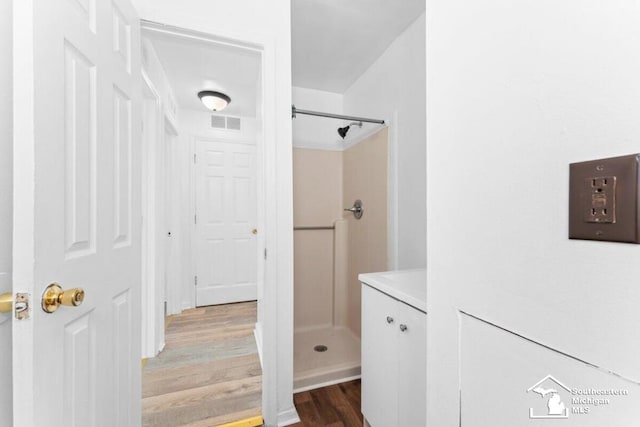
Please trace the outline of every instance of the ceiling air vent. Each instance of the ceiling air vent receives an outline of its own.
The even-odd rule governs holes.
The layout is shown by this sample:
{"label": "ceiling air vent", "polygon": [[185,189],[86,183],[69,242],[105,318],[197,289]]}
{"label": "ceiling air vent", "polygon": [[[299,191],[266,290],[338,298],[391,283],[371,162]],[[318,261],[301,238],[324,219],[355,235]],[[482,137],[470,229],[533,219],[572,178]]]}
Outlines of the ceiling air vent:
{"label": "ceiling air vent", "polygon": [[224,129],[236,131],[241,131],[241,118],[237,117],[224,116],[220,115],[211,115],[211,127],[218,129]]}
{"label": "ceiling air vent", "polygon": [[225,116],[220,116],[212,115],[211,118],[211,127],[213,128],[222,129],[226,129],[226,123]]}
{"label": "ceiling air vent", "polygon": [[241,122],[240,118],[236,117],[227,117],[227,129],[234,130],[241,130]]}

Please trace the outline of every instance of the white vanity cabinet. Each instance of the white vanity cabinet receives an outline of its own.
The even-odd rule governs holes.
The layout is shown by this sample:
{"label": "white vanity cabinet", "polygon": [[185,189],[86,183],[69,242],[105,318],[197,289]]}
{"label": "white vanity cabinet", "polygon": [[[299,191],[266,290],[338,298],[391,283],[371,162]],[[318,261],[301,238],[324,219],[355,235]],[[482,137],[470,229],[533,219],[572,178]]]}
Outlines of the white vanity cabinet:
{"label": "white vanity cabinet", "polygon": [[[410,286],[405,286],[405,291],[414,288],[418,291],[407,295],[397,291],[402,289],[402,285],[387,283],[393,286],[392,291],[381,285],[381,280],[393,278],[395,274],[404,272],[373,273],[360,275],[362,286],[362,413],[369,424],[373,427],[385,427],[426,426],[426,286],[421,280],[424,276],[419,270],[400,277],[407,279],[411,278],[417,282]],[[402,300],[403,298],[415,304],[412,305]],[[423,295],[421,288],[425,290]]]}

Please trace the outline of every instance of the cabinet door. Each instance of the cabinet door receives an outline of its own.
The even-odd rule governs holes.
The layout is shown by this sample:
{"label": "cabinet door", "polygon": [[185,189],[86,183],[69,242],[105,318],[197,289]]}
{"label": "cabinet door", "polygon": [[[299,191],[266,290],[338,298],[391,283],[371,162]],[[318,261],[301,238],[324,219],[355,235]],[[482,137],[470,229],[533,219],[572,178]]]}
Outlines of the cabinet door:
{"label": "cabinet door", "polygon": [[399,332],[397,341],[398,363],[398,426],[426,426],[426,314],[405,304],[398,302],[397,328]]}
{"label": "cabinet door", "polygon": [[362,350],[362,412],[372,427],[390,427],[397,426],[398,393],[397,386],[397,380],[398,368],[396,342],[398,337],[398,326],[397,315],[398,303],[384,294],[366,285],[362,285],[362,336],[361,340]]}

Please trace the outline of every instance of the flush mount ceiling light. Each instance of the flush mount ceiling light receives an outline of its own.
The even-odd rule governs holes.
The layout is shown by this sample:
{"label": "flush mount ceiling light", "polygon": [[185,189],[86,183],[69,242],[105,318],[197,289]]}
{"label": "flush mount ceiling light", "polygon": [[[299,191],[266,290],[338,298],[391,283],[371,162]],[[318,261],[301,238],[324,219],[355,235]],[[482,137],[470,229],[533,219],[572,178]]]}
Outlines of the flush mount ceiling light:
{"label": "flush mount ceiling light", "polygon": [[222,111],[231,101],[230,97],[225,94],[219,92],[206,90],[198,93],[198,96],[203,104],[209,109],[213,111]]}

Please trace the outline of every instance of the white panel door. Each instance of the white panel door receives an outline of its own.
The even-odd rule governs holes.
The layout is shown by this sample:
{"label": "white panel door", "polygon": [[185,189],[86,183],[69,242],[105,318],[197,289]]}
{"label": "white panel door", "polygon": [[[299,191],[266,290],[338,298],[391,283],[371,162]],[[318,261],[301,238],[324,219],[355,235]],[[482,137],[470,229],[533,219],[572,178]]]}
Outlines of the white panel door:
{"label": "white panel door", "polygon": [[[14,176],[14,293],[27,294],[30,302],[29,319],[13,319],[14,353],[14,426],[131,426],[140,424],[140,183],[139,20],[128,0],[23,0],[14,2]],[[84,304],[76,307],[62,306],[54,313],[45,313],[41,306],[42,293],[51,282],[57,282],[65,289],[79,287],[85,290]]]}
{"label": "white panel door", "polygon": [[256,282],[257,278],[256,223],[256,146],[229,142],[219,142],[199,140],[196,143],[196,224],[195,228],[196,240],[196,306],[202,306],[252,300],[257,298]]}

